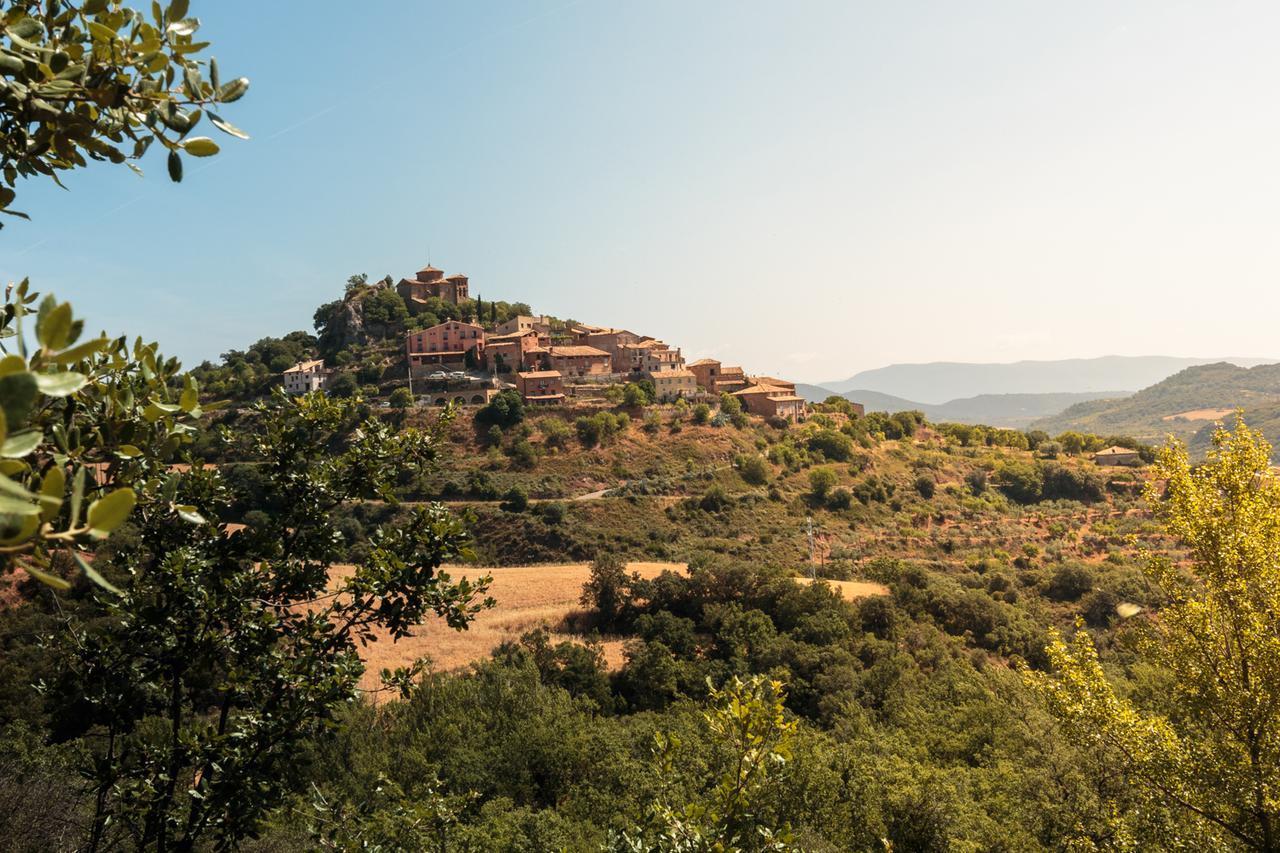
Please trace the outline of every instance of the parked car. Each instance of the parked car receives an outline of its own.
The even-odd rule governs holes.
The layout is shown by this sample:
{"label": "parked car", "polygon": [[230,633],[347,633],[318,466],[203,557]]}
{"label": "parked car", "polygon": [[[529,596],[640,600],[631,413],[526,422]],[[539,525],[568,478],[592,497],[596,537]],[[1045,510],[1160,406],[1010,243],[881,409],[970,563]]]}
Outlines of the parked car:
{"label": "parked car", "polygon": [[436,371],[429,374],[426,378],[432,381],[446,381],[449,377],[449,373],[442,371]]}
{"label": "parked car", "polygon": [[470,378],[469,374],[464,371],[453,371],[448,374],[448,379],[459,381],[468,381]]}

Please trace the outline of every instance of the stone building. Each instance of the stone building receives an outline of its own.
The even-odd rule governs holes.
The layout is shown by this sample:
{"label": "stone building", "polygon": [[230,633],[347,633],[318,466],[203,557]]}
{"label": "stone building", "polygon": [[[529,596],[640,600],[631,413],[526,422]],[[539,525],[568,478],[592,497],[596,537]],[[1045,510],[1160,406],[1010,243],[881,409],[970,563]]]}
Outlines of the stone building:
{"label": "stone building", "polygon": [[804,419],[807,409],[806,404],[803,398],[784,388],[766,385],[753,385],[733,393],[740,401],[747,412],[764,417],[782,417],[792,421]]}
{"label": "stone building", "polygon": [[543,359],[547,369],[560,372],[565,377],[607,376],[611,373],[612,360],[609,353],[589,346],[576,345],[578,346],[551,346]]}
{"label": "stone building", "polygon": [[668,402],[685,397],[690,397],[698,393],[698,386],[696,378],[693,372],[687,369],[676,369],[654,373],[650,377],[655,389],[657,399],[661,402]]}
{"label": "stone building", "polygon": [[539,335],[533,328],[524,331],[505,334],[489,334],[486,339],[486,354],[488,363],[492,364],[498,372],[516,372],[533,369],[541,363],[545,348],[539,345],[540,341]]}
{"label": "stone building", "polygon": [[1142,465],[1141,457],[1138,451],[1133,449],[1119,446],[1111,446],[1094,454],[1094,463],[1101,466],[1138,466]]}
{"label": "stone building", "polygon": [[418,313],[430,298],[438,298],[455,305],[469,298],[469,284],[467,276],[460,274],[454,274],[446,277],[442,270],[429,265],[417,272],[413,278],[402,278],[396,286],[396,290],[405,302],[411,313]]}
{"label": "stone building", "polygon": [[328,373],[322,360],[308,360],[299,362],[283,371],[283,387],[287,394],[294,395],[299,395],[323,389],[327,386]]}
{"label": "stone building", "polygon": [[517,388],[524,402],[533,405],[552,405],[561,403],[565,400],[563,378],[560,372],[552,370],[523,372],[517,374]]}
{"label": "stone building", "polygon": [[406,334],[406,353],[410,369],[415,375],[425,369],[440,367],[457,368],[478,366],[485,363],[486,333],[480,325],[451,320],[423,330],[416,330]]}

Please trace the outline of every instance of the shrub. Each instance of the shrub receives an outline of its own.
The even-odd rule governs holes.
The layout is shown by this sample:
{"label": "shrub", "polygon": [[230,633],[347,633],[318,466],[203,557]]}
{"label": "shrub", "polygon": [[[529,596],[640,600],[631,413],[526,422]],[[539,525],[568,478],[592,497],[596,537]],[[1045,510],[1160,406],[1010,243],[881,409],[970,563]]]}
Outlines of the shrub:
{"label": "shrub", "polygon": [[549,525],[558,525],[562,523],[567,515],[568,509],[567,505],[563,502],[559,501],[550,501],[537,505],[535,508],[536,513]]}
{"label": "shrub", "polygon": [[561,449],[567,446],[572,430],[564,420],[554,416],[544,418],[537,423],[537,427],[543,436],[545,445],[549,448]]}
{"label": "shrub", "polygon": [[520,439],[512,444],[508,452],[513,464],[522,469],[529,470],[536,467],[538,457],[537,452],[533,445],[525,439]]}
{"label": "shrub", "polygon": [[814,432],[808,437],[807,446],[811,452],[820,452],[827,460],[837,462],[846,462],[852,457],[855,447],[853,440],[848,436],[832,429],[822,429]]}
{"label": "shrub", "polygon": [[1046,592],[1050,597],[1062,601],[1075,601],[1093,588],[1093,570],[1087,566],[1076,564],[1064,564],[1056,569],[1047,587]]}
{"label": "shrub", "polygon": [[394,408],[401,409],[408,408],[413,405],[413,395],[406,387],[399,387],[392,392],[389,399],[390,405]]}
{"label": "shrub", "polygon": [[711,417],[711,410],[709,405],[705,403],[697,403],[692,410],[692,417],[695,424],[704,425],[708,423]]}
{"label": "shrub", "polygon": [[915,478],[914,485],[917,492],[926,500],[934,497],[936,490],[936,482],[931,476],[922,473]]}
{"label": "shrub", "polygon": [[500,392],[485,406],[476,413],[475,420],[478,424],[497,426],[504,430],[523,421],[525,415],[523,402],[519,394],[514,390],[508,389]]}
{"label": "shrub", "polygon": [[818,500],[823,500],[838,481],[837,475],[831,468],[814,468],[809,475],[809,482],[811,494]]}
{"label": "shrub", "polygon": [[831,492],[827,498],[827,506],[834,510],[843,510],[847,509],[852,505],[853,499],[853,494],[848,488],[840,487]]}
{"label": "shrub", "polygon": [[504,495],[500,508],[504,511],[514,513],[519,513],[523,512],[528,508],[529,504],[528,496],[524,489],[518,486],[512,486]]}
{"label": "shrub", "polygon": [[965,482],[971,493],[976,496],[983,494],[986,490],[988,485],[988,475],[986,470],[981,468],[977,468],[972,470],[965,475]]}
{"label": "shrub", "polygon": [[706,512],[715,513],[720,512],[729,506],[730,502],[730,498],[722,487],[717,484],[708,488],[699,501],[699,507]]}
{"label": "shrub", "polygon": [[770,469],[768,463],[762,456],[754,455],[744,459],[739,466],[739,471],[743,480],[750,485],[759,486],[765,485],[769,479]]}

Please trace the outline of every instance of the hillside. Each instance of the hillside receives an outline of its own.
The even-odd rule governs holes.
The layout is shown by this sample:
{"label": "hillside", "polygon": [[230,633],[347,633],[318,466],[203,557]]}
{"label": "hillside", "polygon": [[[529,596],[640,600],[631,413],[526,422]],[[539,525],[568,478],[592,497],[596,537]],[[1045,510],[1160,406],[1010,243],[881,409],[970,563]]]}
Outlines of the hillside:
{"label": "hillside", "polygon": [[1037,420],[1032,426],[1055,434],[1068,430],[1109,434],[1124,433],[1148,441],[1158,441],[1171,434],[1184,439],[1191,437],[1213,422],[1227,416],[1236,408],[1243,408],[1251,423],[1260,427],[1267,426],[1267,434],[1274,441],[1278,433],[1268,425],[1280,422],[1276,415],[1280,402],[1280,363],[1246,368],[1224,362],[1188,368],[1125,398],[1081,403],[1070,407],[1058,415]]}
{"label": "hillside", "polygon": [[[1018,394],[986,394],[951,400],[941,404],[927,404],[868,389],[854,389],[838,395],[862,404],[867,411],[897,412],[914,410],[923,412],[931,421],[989,425],[1010,428],[1025,428],[1034,420],[1054,415],[1077,403],[1101,399],[1125,396],[1126,392],[1116,391],[1070,393]],[[809,385],[797,385],[797,392],[811,402],[820,402],[835,393],[824,387]]]}
{"label": "hillside", "polygon": [[921,364],[896,364],[862,372],[843,380],[819,383],[839,394],[856,389],[865,389],[935,404],[950,400],[989,394],[1013,394],[1111,392],[1117,389],[1139,389],[1147,387],[1191,366],[1225,361],[1247,367],[1268,363],[1268,359],[1226,357],[1201,359],[1160,356],[1129,357],[1123,356],[1107,356],[1097,358],[1005,363],[975,363],[941,362]]}

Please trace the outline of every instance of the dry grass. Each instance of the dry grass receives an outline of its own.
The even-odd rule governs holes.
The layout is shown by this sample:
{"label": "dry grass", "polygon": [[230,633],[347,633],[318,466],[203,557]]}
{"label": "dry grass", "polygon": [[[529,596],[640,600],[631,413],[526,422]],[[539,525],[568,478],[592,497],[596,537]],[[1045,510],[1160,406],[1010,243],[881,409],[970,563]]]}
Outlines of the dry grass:
{"label": "dry grass", "polygon": [[[875,596],[883,596],[891,594],[889,588],[878,583],[863,581],[824,580],[824,581],[840,591],[843,598],[847,601],[855,601],[859,599]],[[811,578],[797,577],[797,581],[804,584],[808,584],[813,582]]]}
{"label": "dry grass", "polygon": [[[452,577],[474,579],[490,573],[493,578],[489,593],[497,602],[495,607],[482,612],[466,631],[459,632],[434,619],[415,629],[411,635],[396,642],[382,638],[364,649],[362,654],[367,667],[361,686],[366,689],[377,688],[381,669],[408,665],[420,657],[429,656],[436,671],[453,670],[484,659],[504,641],[518,640],[521,635],[542,626],[550,628],[556,641],[571,636],[560,630],[568,617],[580,608],[579,597],[590,572],[589,563],[498,568],[454,567],[447,569]],[[655,577],[665,570],[683,571],[688,567],[676,563],[632,562],[627,569],[647,578]],[[622,664],[623,640],[608,640],[604,642],[605,659],[612,668]]]}
{"label": "dry grass", "polygon": [[1168,421],[1179,419],[1190,421],[1212,421],[1221,419],[1230,415],[1236,410],[1232,408],[1202,408],[1164,416],[1161,420]]}

